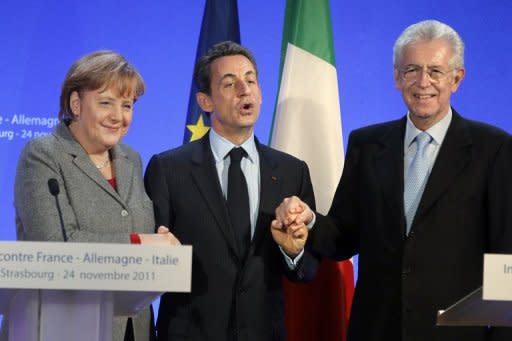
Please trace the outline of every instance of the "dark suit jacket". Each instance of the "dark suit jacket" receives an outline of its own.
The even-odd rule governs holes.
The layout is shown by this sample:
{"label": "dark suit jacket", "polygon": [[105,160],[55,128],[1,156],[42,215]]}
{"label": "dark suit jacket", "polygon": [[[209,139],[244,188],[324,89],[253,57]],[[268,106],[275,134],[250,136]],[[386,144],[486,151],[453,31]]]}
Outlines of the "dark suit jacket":
{"label": "dark suit jacket", "polygon": [[241,259],[232,230],[209,143],[209,135],[200,140],[154,156],[149,163],[145,177],[146,188],[154,203],[156,224],[169,226],[181,243],[193,245],[192,289],[190,294],[178,294],[168,293],[162,296],[157,324],[160,341],[172,340],[221,341],[232,340],[257,341],[284,340],[285,334],[283,306],[282,277],[283,273],[293,280],[303,281],[312,278],[316,270],[317,262],[309,253],[305,253],[296,271],[290,272],[284,262],[284,258],[271,236],[270,225],[275,209],[286,196],[297,195],[309,204],[314,206],[314,197],[308,169],[305,163],[295,158],[267,147],[256,142],[260,157],[260,170],[261,186],[258,218],[248,257],[245,261]]}
{"label": "dark suit jacket", "polygon": [[437,310],[447,307],[482,284],[483,256],[485,252],[512,252],[512,205],[511,168],[512,154],[510,138],[505,132],[493,127],[464,119],[454,111],[453,118],[430,175],[409,236],[405,237],[405,220],[403,207],[404,169],[404,139],[406,118],[356,130],[350,135],[344,171],[329,213],[328,217],[319,216],[311,234],[314,250],[333,258],[345,259],[359,253],[359,276],[352,307],[348,340],[409,340],[413,341],[456,340],[473,341],[492,340],[502,331],[471,327],[463,328],[435,327]]}

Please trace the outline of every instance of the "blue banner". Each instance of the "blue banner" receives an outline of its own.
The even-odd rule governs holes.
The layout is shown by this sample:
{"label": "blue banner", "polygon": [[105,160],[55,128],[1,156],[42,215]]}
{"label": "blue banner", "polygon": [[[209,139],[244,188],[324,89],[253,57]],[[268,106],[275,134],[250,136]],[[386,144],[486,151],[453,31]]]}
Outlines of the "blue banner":
{"label": "blue banner", "polygon": [[[217,43],[228,40],[240,43],[240,35],[237,0],[206,0],[205,7],[197,49],[196,56],[196,61],[208,51],[211,47]],[[197,88],[194,80],[192,80],[189,101],[186,124],[184,134],[183,144],[200,138],[206,134],[210,126],[210,120],[208,115],[204,113],[198,105],[196,99]]]}

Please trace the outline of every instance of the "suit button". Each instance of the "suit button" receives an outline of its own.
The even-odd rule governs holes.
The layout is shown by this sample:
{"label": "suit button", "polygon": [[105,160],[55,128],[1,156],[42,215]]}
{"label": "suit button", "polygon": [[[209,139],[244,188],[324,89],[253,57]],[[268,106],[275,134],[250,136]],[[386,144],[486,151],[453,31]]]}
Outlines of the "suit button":
{"label": "suit button", "polygon": [[237,255],[233,252],[231,252],[229,253],[230,257],[234,263],[238,264],[239,260]]}
{"label": "suit button", "polygon": [[238,290],[238,292],[240,295],[245,294],[246,290],[242,287],[239,287]]}
{"label": "suit button", "polygon": [[407,268],[402,269],[402,279],[406,279],[410,272],[410,268],[407,267]]}
{"label": "suit button", "polygon": [[129,215],[128,211],[123,209],[121,212],[121,216],[124,217],[128,216]]}

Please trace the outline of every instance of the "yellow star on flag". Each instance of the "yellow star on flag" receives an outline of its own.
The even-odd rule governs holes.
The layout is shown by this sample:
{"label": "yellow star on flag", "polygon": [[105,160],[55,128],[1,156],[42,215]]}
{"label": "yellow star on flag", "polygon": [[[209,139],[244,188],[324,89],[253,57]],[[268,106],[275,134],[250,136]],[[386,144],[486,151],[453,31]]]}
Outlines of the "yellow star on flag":
{"label": "yellow star on flag", "polygon": [[186,126],[187,128],[192,134],[190,138],[190,142],[197,140],[201,138],[209,131],[210,127],[205,125],[204,123],[203,116],[199,114],[198,120],[195,125],[188,125]]}

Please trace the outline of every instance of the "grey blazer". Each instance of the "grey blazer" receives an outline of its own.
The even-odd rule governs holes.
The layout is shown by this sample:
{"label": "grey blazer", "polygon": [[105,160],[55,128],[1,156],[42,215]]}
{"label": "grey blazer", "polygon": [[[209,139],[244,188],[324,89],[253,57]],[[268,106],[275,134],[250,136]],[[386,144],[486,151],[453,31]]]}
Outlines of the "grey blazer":
{"label": "grey blazer", "polygon": [[[140,156],[128,146],[121,144],[114,146],[111,151],[117,185],[117,193],[95,167],[82,147],[75,139],[66,125],[61,122],[50,135],[32,140],[27,144],[21,154],[18,164],[15,182],[15,202],[17,239],[24,240],[63,241],[63,237],[61,232],[60,223],[55,201],[49,191],[47,182],[52,177],[58,181],[60,188],[59,199],[65,228],[69,242],[86,242],[129,243],[129,234],[133,232],[140,233],[153,233],[155,228],[152,203],[144,189],[142,177],[142,168]],[[135,337],[136,341],[149,339],[150,314],[148,309],[133,319]],[[114,340],[123,340],[126,322],[126,318],[114,318]]]}

